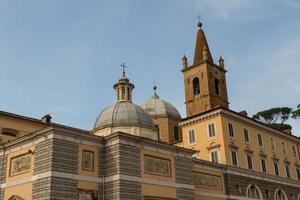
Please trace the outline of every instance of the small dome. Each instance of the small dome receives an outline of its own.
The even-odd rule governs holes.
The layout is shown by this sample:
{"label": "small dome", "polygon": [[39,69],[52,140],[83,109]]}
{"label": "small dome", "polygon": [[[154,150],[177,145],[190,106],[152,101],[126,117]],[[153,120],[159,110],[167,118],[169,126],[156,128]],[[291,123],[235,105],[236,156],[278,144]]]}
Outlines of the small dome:
{"label": "small dome", "polygon": [[154,130],[154,125],[151,116],[143,109],[139,106],[132,103],[128,101],[122,101],[114,104],[104,109],[97,118],[95,124],[94,129],[104,128],[108,127],[127,126],[133,126],[149,128]]}
{"label": "small dome", "polygon": [[180,113],[178,111],[173,105],[159,98],[159,96],[155,93],[143,106],[142,104],[142,108],[146,111],[152,116],[162,115],[163,116],[168,116],[177,119],[181,119]]}

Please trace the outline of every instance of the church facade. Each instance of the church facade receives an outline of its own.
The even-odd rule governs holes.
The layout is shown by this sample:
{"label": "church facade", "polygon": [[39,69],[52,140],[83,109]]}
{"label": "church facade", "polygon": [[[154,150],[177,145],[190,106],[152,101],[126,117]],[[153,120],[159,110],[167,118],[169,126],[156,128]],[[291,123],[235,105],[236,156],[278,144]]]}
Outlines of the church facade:
{"label": "church facade", "polygon": [[97,118],[93,129],[88,131],[51,122],[51,116],[47,115],[40,119],[35,119],[11,113],[0,111],[1,146],[0,151],[0,200],[38,200],[47,199],[94,200],[99,199],[110,200],[114,199],[143,200],[204,200],[249,199],[300,200],[300,139],[290,133],[278,131],[248,117],[246,112],[236,112],[229,109],[229,102],[227,94],[224,59],[220,57],[218,65],[214,63],[201,23],[199,24],[193,65],[189,65],[186,55],[182,58],[186,109],[187,117],[183,119],[178,111],[173,105],[159,97],[154,86],[154,95],[144,104],[140,106],[133,103],[134,84],[127,78],[124,70],[118,81],[113,87],[116,94],[116,102],[102,111]]}

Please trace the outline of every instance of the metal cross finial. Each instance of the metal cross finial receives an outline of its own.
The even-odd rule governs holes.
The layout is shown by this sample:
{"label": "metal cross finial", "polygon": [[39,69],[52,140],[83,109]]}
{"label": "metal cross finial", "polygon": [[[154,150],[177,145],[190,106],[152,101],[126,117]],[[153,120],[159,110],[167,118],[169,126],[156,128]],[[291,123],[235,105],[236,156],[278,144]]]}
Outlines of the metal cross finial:
{"label": "metal cross finial", "polygon": [[126,72],[125,71],[125,70],[127,67],[124,62],[121,64],[123,77],[125,77]]}
{"label": "metal cross finial", "polygon": [[153,85],[154,95],[157,96],[157,92],[156,94],[157,91],[157,88],[156,83],[157,82],[153,81]]}

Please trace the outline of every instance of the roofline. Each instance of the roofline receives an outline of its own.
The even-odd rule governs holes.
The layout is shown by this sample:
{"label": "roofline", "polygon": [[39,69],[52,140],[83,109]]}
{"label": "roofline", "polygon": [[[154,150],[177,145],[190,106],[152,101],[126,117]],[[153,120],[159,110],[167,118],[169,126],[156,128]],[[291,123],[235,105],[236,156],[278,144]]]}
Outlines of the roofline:
{"label": "roofline", "polygon": [[298,136],[291,134],[289,134],[283,131],[281,131],[265,124],[261,122],[247,116],[241,114],[232,110],[225,108],[221,106],[219,106],[210,110],[185,118],[178,124],[181,126],[183,126],[191,121],[196,121],[201,119],[197,119],[193,120],[191,119],[197,118],[208,117],[209,115],[216,114],[222,114],[233,115],[233,116],[245,121],[246,120],[250,123],[254,124],[255,125],[279,134],[285,137],[289,137],[292,139],[296,139],[298,143],[300,140],[300,139]]}
{"label": "roofline", "polygon": [[2,115],[15,118],[29,121],[36,123],[37,123],[50,126],[54,126],[70,129],[77,130],[83,132],[88,132],[90,131],[86,130],[78,128],[65,125],[51,122],[49,123],[42,122],[41,119],[37,119],[35,118],[29,117],[22,115],[17,114],[4,111],[0,110],[0,115]]}

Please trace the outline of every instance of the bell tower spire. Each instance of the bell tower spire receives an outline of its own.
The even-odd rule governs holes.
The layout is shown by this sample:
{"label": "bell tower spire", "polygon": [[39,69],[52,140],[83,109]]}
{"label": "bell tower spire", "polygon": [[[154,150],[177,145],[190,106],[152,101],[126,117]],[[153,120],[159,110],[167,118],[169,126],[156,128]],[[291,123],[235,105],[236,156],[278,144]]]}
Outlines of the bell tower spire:
{"label": "bell tower spire", "polygon": [[202,27],[202,24],[199,20],[198,27],[194,56],[194,61],[192,65],[188,66],[186,57],[182,58],[183,66],[182,71],[184,75],[185,99],[186,109],[186,113],[188,117],[204,112],[219,106],[224,108],[228,108],[229,104],[227,94],[226,79],[225,75],[226,71],[224,65],[224,59],[221,57],[219,60],[219,65],[215,64],[213,60],[205,34]]}
{"label": "bell tower spire", "polygon": [[126,71],[124,70],[128,67],[124,64],[126,63],[122,63],[121,65],[122,69],[122,75],[118,82],[119,83],[114,84],[113,88],[114,88],[116,92],[117,100],[118,102],[125,101],[132,102],[132,92],[134,88],[134,86],[129,80],[126,76]]}
{"label": "bell tower spire", "polygon": [[[197,34],[195,50],[194,55],[194,61],[193,65],[198,65],[203,62],[206,61],[207,61],[213,64],[213,59],[211,53],[209,49],[208,42],[207,42],[205,34],[202,28],[202,24],[201,21],[199,21],[198,26],[198,30]],[[204,49],[206,52],[206,56],[204,59]]]}

